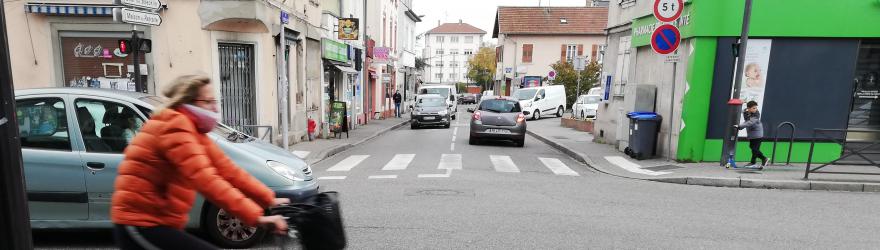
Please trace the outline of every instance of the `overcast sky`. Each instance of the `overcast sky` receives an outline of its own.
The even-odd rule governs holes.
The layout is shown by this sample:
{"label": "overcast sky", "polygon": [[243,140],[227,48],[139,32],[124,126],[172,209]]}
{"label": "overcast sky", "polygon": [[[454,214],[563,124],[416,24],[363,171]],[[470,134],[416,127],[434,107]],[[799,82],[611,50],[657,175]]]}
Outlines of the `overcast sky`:
{"label": "overcast sky", "polygon": [[486,31],[485,40],[491,40],[491,35],[494,25],[495,16],[498,6],[540,6],[560,6],[586,6],[586,0],[414,0],[412,8],[417,15],[426,15],[422,19],[423,21],[417,24],[417,35],[425,32],[437,26],[438,19],[443,23],[463,21]]}

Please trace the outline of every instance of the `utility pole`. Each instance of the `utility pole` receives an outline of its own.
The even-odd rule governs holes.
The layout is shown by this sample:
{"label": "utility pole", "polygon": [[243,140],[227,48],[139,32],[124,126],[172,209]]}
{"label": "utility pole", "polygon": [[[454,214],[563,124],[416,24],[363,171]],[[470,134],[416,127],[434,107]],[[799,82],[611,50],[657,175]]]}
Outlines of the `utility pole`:
{"label": "utility pole", "polygon": [[145,86],[143,86],[142,78],[141,78],[139,57],[140,51],[140,40],[137,29],[137,25],[132,24],[132,31],[131,46],[133,55],[132,56],[133,62],[135,87],[137,92],[143,93],[147,93]]}
{"label": "utility pole", "polygon": [[285,18],[288,14],[282,10],[279,37],[278,63],[279,67],[278,74],[278,93],[280,93],[279,98],[280,105],[279,105],[281,116],[281,132],[283,148],[287,151],[289,151],[289,121],[288,112],[289,108],[288,101],[289,92],[287,75],[288,69],[286,60],[287,60],[286,40],[285,33],[286,25],[289,19]]}
{"label": "utility pole", "polygon": [[728,120],[725,127],[725,134],[723,148],[721,155],[720,165],[725,165],[730,160],[735,160],[735,156],[737,137],[737,131],[732,128],[739,123],[739,114],[742,110],[742,100],[739,99],[745,61],[744,56],[746,55],[751,12],[752,6],[752,0],[745,0],[745,5],[741,35],[738,43],[734,45],[734,55],[736,59],[736,66],[734,75],[735,81],[732,87],[732,91],[731,98],[728,102],[729,109]]}
{"label": "utility pole", "polygon": [[[15,108],[12,77],[6,25],[0,25],[0,105],[0,137],[5,141],[0,144],[0,249],[33,249],[29,217],[22,164],[21,148]],[[4,5],[0,5],[0,24],[6,24]]]}

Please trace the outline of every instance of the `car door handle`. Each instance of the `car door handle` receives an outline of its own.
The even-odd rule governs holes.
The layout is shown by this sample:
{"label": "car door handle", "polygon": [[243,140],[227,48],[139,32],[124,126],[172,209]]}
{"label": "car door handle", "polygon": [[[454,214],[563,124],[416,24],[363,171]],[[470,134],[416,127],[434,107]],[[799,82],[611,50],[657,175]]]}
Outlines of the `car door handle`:
{"label": "car door handle", "polygon": [[105,164],[100,162],[87,162],[86,165],[90,170],[101,170],[105,168]]}

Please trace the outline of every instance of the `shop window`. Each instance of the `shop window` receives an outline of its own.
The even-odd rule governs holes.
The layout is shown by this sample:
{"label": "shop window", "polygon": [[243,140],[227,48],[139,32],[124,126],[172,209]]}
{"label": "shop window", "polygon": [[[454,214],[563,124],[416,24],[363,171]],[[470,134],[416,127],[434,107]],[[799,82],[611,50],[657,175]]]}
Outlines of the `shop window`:
{"label": "shop window", "polygon": [[[63,68],[63,85],[70,87],[85,87],[135,91],[134,65],[132,63],[132,53],[126,54],[120,52],[118,40],[131,37],[128,35],[112,33],[93,32],[86,34],[79,32],[74,33],[60,32],[61,57]],[[147,81],[148,69],[145,65],[145,54],[138,51],[142,83]]]}
{"label": "shop window", "polygon": [[849,128],[874,129],[880,129],[880,103],[877,99],[880,94],[880,40],[863,40],[860,47],[856,68],[854,83],[855,88],[849,122]]}
{"label": "shop window", "polygon": [[21,140],[21,146],[24,148],[41,149],[70,151],[71,149],[65,105],[61,99],[53,98],[41,98],[39,99],[31,99],[21,100],[16,102],[16,117],[18,122]]}

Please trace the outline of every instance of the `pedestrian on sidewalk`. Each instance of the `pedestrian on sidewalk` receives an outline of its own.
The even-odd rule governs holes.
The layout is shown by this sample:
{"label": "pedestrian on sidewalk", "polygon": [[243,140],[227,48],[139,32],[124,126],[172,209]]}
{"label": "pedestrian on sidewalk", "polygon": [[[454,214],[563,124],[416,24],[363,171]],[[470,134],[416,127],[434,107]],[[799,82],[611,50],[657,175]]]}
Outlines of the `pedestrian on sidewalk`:
{"label": "pedestrian on sidewalk", "polygon": [[[768,160],[760,150],[763,137],[763,126],[760,120],[760,113],[758,110],[758,103],[754,101],[749,101],[747,104],[747,109],[743,113],[744,122],[736,126],[737,130],[742,129],[746,129],[752,156],[750,161],[750,165],[745,167],[756,167],[761,169],[767,164]],[[755,166],[758,158],[762,159],[761,166]]]}
{"label": "pedestrian on sidewalk", "polygon": [[401,106],[402,98],[401,93],[400,95],[399,90],[397,90],[393,96],[393,100],[395,104],[395,107],[396,117],[401,117],[400,106]]}
{"label": "pedestrian on sidewalk", "polygon": [[170,99],[165,108],[156,112],[133,139],[124,153],[124,160],[120,163],[112,197],[110,213],[117,244],[121,249],[218,249],[211,244],[184,231],[197,192],[210,201],[239,219],[245,226],[271,225],[272,231],[279,234],[286,233],[288,226],[282,216],[264,216],[267,208],[291,202],[287,198],[277,198],[272,190],[232,162],[207,134],[214,129],[219,118],[215,88],[207,76],[183,76],[174,80],[163,94]]}

